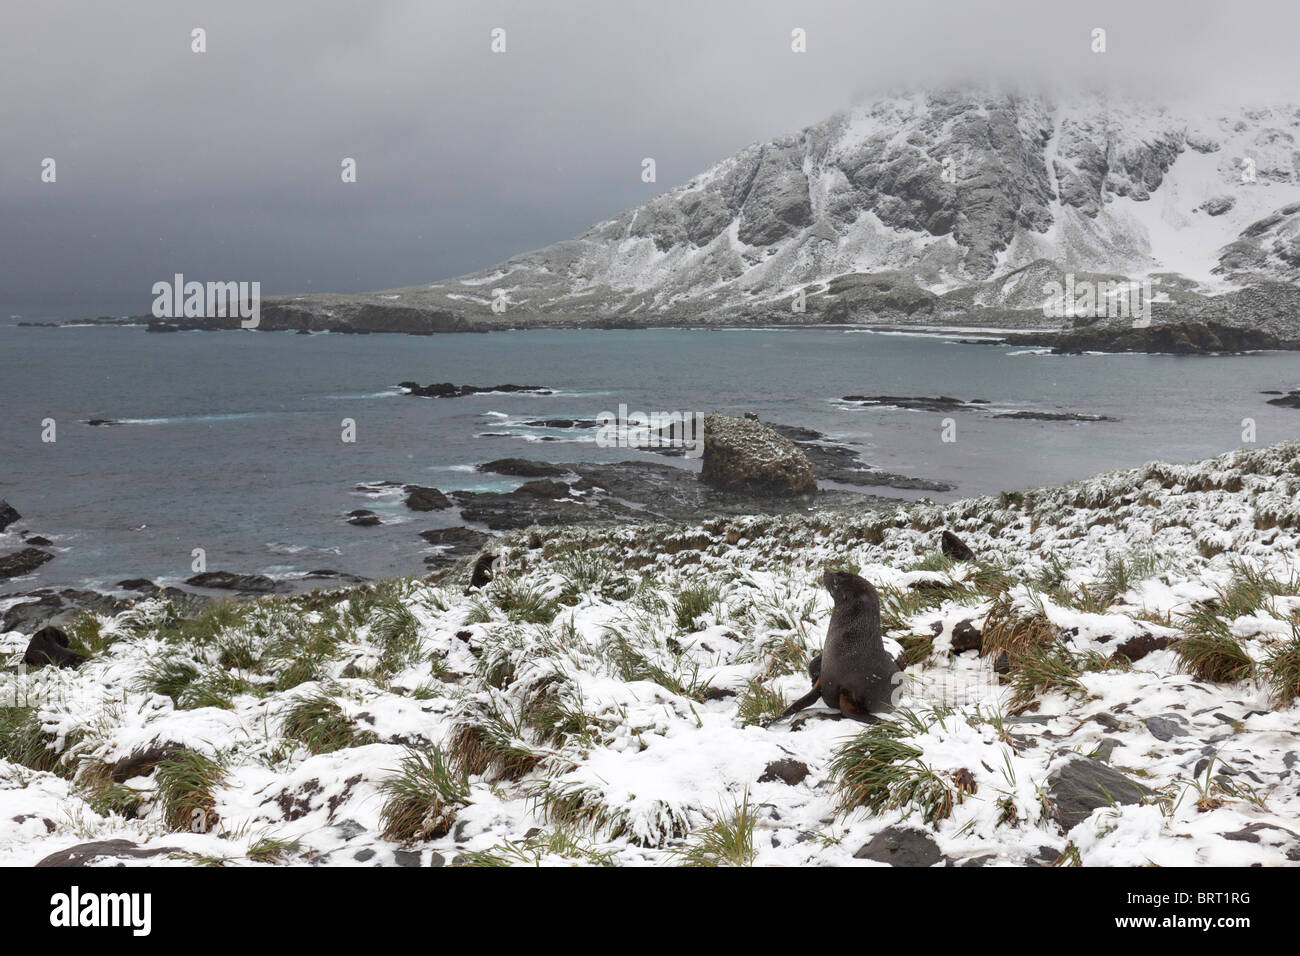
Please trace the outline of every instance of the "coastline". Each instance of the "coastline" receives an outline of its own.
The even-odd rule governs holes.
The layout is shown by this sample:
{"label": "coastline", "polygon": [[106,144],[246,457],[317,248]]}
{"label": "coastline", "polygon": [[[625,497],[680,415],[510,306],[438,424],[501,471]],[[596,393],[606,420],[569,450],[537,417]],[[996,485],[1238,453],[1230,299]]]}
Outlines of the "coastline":
{"label": "coastline", "polygon": [[[868,513],[726,518],[689,524],[517,530],[498,540],[502,571],[483,591],[463,592],[471,557],[432,575],[212,608],[187,624],[162,600],[81,621],[70,633],[91,658],[76,671],[39,670],[23,679],[33,707],[0,735],[8,767],[26,786],[1,795],[0,820],[4,863],[26,864],[71,848],[89,831],[186,864],[217,857],[249,863],[484,865],[520,854],[540,862],[658,863],[699,851],[707,827],[725,824],[743,800],[762,825],[749,848],[756,864],[845,864],[877,858],[886,842],[925,861],[964,865],[1279,864],[1300,859],[1292,769],[1300,755],[1295,702],[1279,695],[1280,656],[1297,645],[1300,443],[1290,442],[1187,464],[1151,463],[1054,488]],[[887,645],[910,661],[898,732],[921,756],[941,793],[963,769],[974,784],[946,810],[886,789],[879,805],[858,806],[842,775],[843,763],[876,738],[818,707],[796,722],[764,729],[754,721],[804,691],[803,664],[824,638],[829,603],[817,580],[826,566],[854,568],[883,588]],[[466,783],[428,791],[438,813],[407,830],[392,813],[394,772],[420,773],[407,747],[436,748]],[[215,770],[199,801],[214,826],[198,833],[174,826],[176,799],[148,762],[183,759]],[[1241,656],[1236,677],[1213,672],[1191,651],[1209,639],[1230,641]],[[1003,681],[993,668],[997,654],[1034,633],[1052,671],[1015,657]],[[964,563],[938,554],[939,530],[954,529],[977,556]],[[14,732],[38,734],[37,769],[14,764]],[[1087,803],[1087,782],[1104,781],[1118,802]],[[124,699],[147,716],[128,723],[105,702]],[[282,851],[268,860],[254,844],[273,837]],[[3,644],[10,659],[22,649],[11,633]],[[59,823],[71,808],[84,826]]]}

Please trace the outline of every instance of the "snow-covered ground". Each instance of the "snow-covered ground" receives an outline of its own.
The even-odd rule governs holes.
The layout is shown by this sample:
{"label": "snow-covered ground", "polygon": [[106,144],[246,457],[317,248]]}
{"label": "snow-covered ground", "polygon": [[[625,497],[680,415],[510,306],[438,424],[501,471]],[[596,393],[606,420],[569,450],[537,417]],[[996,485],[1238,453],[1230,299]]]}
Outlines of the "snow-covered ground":
{"label": "snow-covered ground", "polygon": [[[113,618],[82,619],[73,635],[93,656],[77,670],[16,673],[28,635],[0,635],[0,690],[0,862],[23,866],[87,841],[122,839],[160,854],[103,861],[158,865],[537,863],[659,864],[746,861],[761,865],[880,865],[854,854],[886,830],[951,864],[1268,865],[1300,861],[1300,707],[1294,700],[1300,602],[1300,443],[1287,443],[1186,465],[1152,464],[1053,489],[891,511],[721,519],[693,526],[544,530],[501,538],[502,567],[483,593],[465,593],[466,564],[442,577],[218,608],[189,623],[155,600]],[[873,728],[839,718],[821,705],[765,728],[762,721],[807,690],[806,663],[824,641],[831,600],[819,582],[826,567],[856,569],[884,593],[886,645],[910,659],[898,712]],[[1069,766],[1096,774],[1115,802],[1079,811]],[[938,553],[943,528],[959,534],[978,560],[954,562]],[[982,629],[983,651],[952,649]],[[153,748],[163,762],[122,763]],[[1004,648],[1011,673],[993,671]],[[1144,794],[1126,799],[1115,778]]]}

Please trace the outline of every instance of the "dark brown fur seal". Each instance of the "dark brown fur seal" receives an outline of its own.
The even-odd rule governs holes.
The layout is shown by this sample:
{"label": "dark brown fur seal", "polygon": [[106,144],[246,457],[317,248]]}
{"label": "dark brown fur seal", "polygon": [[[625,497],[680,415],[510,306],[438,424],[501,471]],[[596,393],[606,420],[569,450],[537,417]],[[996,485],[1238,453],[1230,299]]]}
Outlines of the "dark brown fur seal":
{"label": "dark brown fur seal", "polygon": [[469,588],[473,589],[483,587],[493,579],[493,565],[498,559],[498,555],[494,553],[485,553],[478,558],[473,567]]}
{"label": "dark brown fur seal", "polygon": [[822,654],[810,663],[809,671],[814,683],[812,690],[789,707],[776,719],[780,720],[811,705],[819,698],[828,706],[852,718],[868,722],[874,720],[871,714],[892,710],[892,698],[900,682],[901,671],[897,663],[883,648],[879,596],[874,587],[862,577],[848,572],[826,571],[822,580],[835,602]]}
{"label": "dark brown fur seal", "polygon": [[941,538],[941,550],[944,555],[954,560],[961,561],[974,561],[974,554],[971,550],[956,534],[949,530],[943,530]]}

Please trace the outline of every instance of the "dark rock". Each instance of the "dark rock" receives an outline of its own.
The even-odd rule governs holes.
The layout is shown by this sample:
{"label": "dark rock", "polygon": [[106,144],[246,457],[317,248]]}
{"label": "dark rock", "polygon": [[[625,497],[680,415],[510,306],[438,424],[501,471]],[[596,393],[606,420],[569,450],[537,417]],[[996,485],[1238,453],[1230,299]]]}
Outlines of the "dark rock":
{"label": "dark rock", "polygon": [[347,514],[346,518],[349,524],[363,527],[376,526],[381,524],[381,520],[379,516],[369,509],[355,509]]}
{"label": "dark rock", "polygon": [[1176,721],[1166,717],[1155,716],[1146,718],[1145,725],[1153,736],[1162,741],[1168,741],[1177,736],[1186,736],[1188,732]]}
{"label": "dark rock", "polygon": [[1294,390],[1278,398],[1269,399],[1267,403],[1274,406],[1294,408],[1300,408],[1300,390]]}
{"label": "dark rock", "polygon": [[1286,348],[1288,344],[1271,333],[1259,329],[1226,325],[1216,321],[1199,322],[1187,321],[1141,327],[1126,325],[1103,325],[1057,333],[1022,333],[1006,336],[1005,344],[1037,346],[1051,346],[1054,354],[1076,354],[1084,352],[1131,352],[1187,354],[1225,353]]}
{"label": "dark rock", "polygon": [[86,424],[93,427],[117,425],[122,423],[116,420],[95,418],[86,421]]}
{"label": "dark rock", "polygon": [[1143,633],[1127,640],[1118,646],[1114,652],[1114,656],[1134,662],[1155,651],[1165,649],[1173,640],[1167,636],[1158,636],[1147,633]]}
{"label": "dark rock", "polygon": [[0,580],[27,574],[54,558],[54,554],[31,547],[21,549],[8,555],[0,557]]}
{"label": "dark rock", "polygon": [[143,578],[131,578],[117,582],[115,587],[121,590],[132,591],[148,594],[155,594],[160,588],[150,580]]}
{"label": "dark rock", "polygon": [[0,499],[0,531],[2,531],[10,525],[22,517],[7,501]]}
{"label": "dark rock", "polygon": [[1049,795],[1055,807],[1057,817],[1064,829],[1068,831],[1085,819],[1096,809],[1117,804],[1138,804],[1149,791],[1118,771],[1097,760],[1080,757],[1068,761],[1049,776]]}
{"label": "dark rock", "polygon": [[57,627],[45,626],[32,637],[24,654],[23,663],[30,667],[39,667],[50,665],[67,668],[76,667],[83,661],[82,657],[70,649],[67,635]]}
{"label": "dark rock", "polygon": [[940,861],[941,855],[938,845],[928,833],[919,829],[907,827],[889,827],[877,834],[854,853],[854,859],[868,859],[900,867],[929,867]]}
{"label": "dark rock", "polygon": [[420,867],[422,864],[422,853],[419,851],[414,851],[398,849],[394,851],[394,860],[397,866],[402,867]]}
{"label": "dark rock", "polygon": [[185,579],[186,584],[196,587],[254,593],[268,593],[282,590],[282,586],[268,576],[257,574],[242,574],[223,571],[214,571],[197,574]]}
{"label": "dark rock", "polygon": [[974,554],[966,544],[953,532],[945,529],[941,536],[941,550],[943,554],[956,561],[973,561],[975,558]]}
{"label": "dark rock", "polygon": [[437,554],[424,558],[427,565],[442,565],[451,564],[461,558],[478,552],[491,535],[472,529],[461,526],[446,528],[432,529],[420,533],[420,537],[430,544],[443,549]]}
{"label": "dark rock", "polygon": [[414,485],[406,485],[405,489],[407,493],[405,500],[405,504],[408,509],[424,512],[444,509],[452,507],[453,502],[437,489]]}
{"label": "dark rock", "polygon": [[518,493],[532,495],[537,497],[555,499],[567,498],[570,493],[570,486],[565,482],[546,479],[527,481],[516,490]]}
{"label": "dark rock", "polygon": [[370,848],[363,848],[355,853],[353,858],[359,862],[366,862],[375,857],[376,851]]}
{"label": "dark rock", "polygon": [[488,393],[526,393],[542,395],[552,395],[552,390],[544,386],[507,384],[492,386],[457,385],[450,383],[435,383],[425,386],[409,381],[399,383],[399,387],[405,389],[409,395],[433,398],[458,397]]}
{"label": "dark rock", "polygon": [[701,481],[714,488],[730,491],[742,491],[754,495],[786,497],[816,492],[817,485],[809,459],[791,441],[761,422],[713,413],[705,418]]}
{"label": "dark rock", "polygon": [[36,600],[15,605],[9,608],[0,620],[0,631],[17,631],[28,632],[36,629],[33,625],[49,621],[63,609],[62,599],[56,594],[48,593]]}
{"label": "dark rock", "polygon": [[476,466],[477,471],[515,477],[557,477],[565,474],[565,469],[550,463],[533,461],[515,458],[506,458],[483,463]]}
{"label": "dark rock", "polygon": [[768,763],[762,775],[758,778],[758,782],[773,782],[779,780],[789,786],[794,786],[802,782],[807,776],[809,771],[807,765],[800,761],[788,758],[784,758]]}
{"label": "dark rock", "polygon": [[843,396],[843,401],[866,407],[878,406],[937,412],[947,412],[987,403],[979,401],[965,401],[948,396],[930,397],[911,397],[880,395],[875,396],[857,395]]}
{"label": "dark rock", "polygon": [[1109,422],[1117,420],[1109,416],[1075,413],[1042,412],[1036,411],[1019,411],[1011,413],[1003,413],[992,416],[997,419],[1049,421],[1094,422]]}
{"label": "dark rock", "polygon": [[39,547],[48,547],[52,545],[52,541],[50,539],[40,535],[31,535],[24,538],[24,543],[28,545]]}
{"label": "dark rock", "polygon": [[85,843],[48,855],[34,865],[38,867],[83,867],[103,859],[146,859],[170,853],[182,852],[179,848],[173,847],[141,848],[136,844],[124,839],[113,839]]}

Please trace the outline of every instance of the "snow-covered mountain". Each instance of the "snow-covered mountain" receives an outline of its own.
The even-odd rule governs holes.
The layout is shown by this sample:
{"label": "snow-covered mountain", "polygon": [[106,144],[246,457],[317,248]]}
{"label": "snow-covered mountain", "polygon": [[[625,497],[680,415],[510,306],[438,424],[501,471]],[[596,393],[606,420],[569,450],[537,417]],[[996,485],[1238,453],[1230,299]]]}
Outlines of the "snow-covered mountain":
{"label": "snow-covered mountain", "polygon": [[1060,101],[1045,97],[964,90],[881,98],[785,137],[746,147],[684,184],[569,239],[513,258],[489,270],[418,287],[351,297],[293,297],[280,305],[352,316],[359,306],[432,310],[440,318],[516,323],[532,319],[580,319],[654,323],[791,313],[793,300],[802,289],[810,318],[861,320],[1042,307],[1045,284],[1065,273],[1155,279],[1158,299],[1220,294],[1246,285],[1300,282],[1300,107],[1190,113],[1096,96]]}

